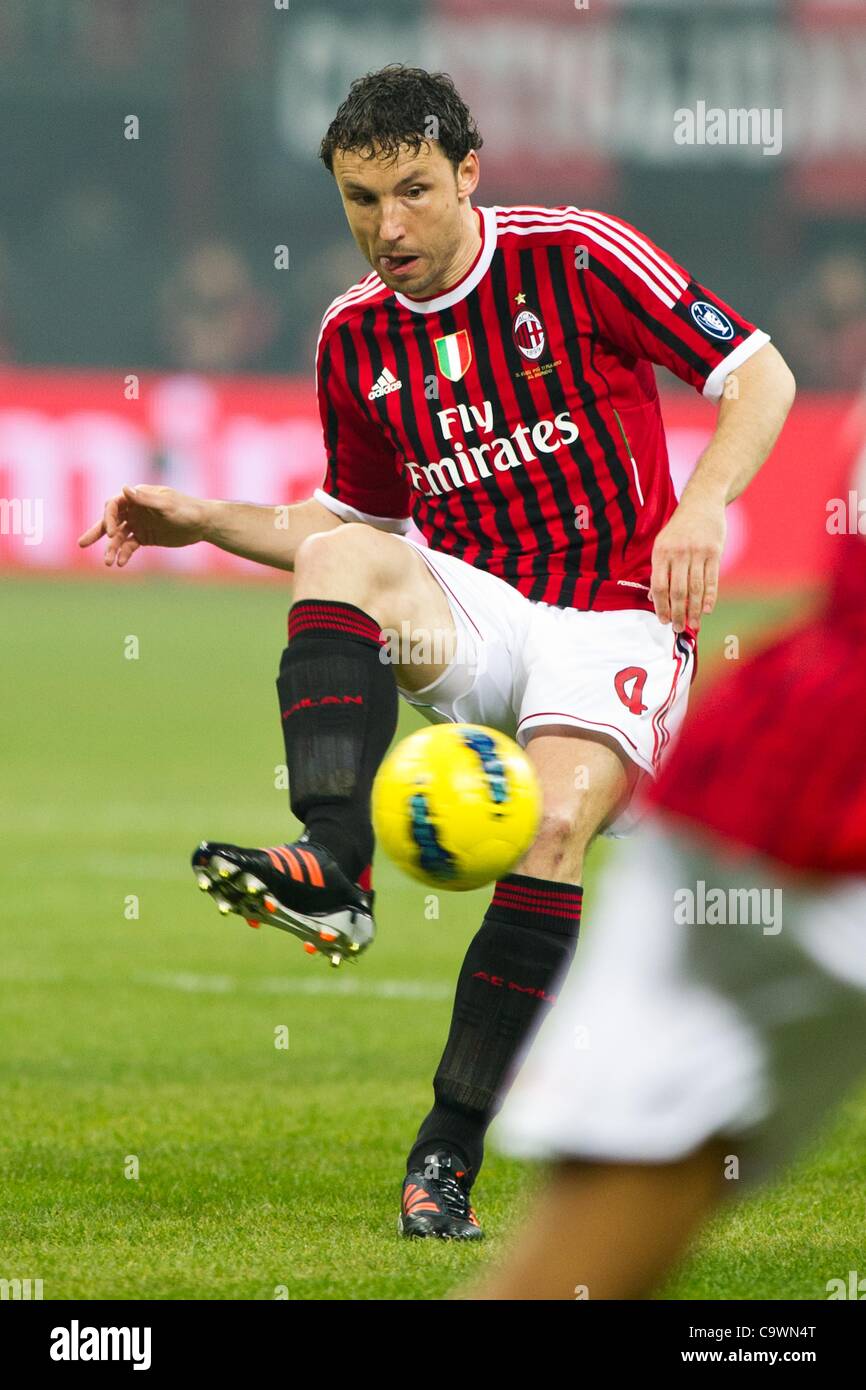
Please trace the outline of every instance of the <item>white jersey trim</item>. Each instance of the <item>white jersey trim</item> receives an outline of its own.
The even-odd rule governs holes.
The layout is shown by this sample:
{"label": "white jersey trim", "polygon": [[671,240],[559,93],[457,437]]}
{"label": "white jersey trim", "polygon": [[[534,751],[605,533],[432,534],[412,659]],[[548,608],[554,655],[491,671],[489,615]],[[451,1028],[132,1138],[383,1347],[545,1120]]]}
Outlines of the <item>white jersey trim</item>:
{"label": "white jersey trim", "polygon": [[369,272],[364,278],[332,300],[325,311],[320,328],[320,336],[332,318],[336,316],[343,307],[363,297],[371,290],[384,287],[384,284],[376,272]]}
{"label": "white jersey trim", "polygon": [[[658,297],[671,307],[689,285],[674,262],[664,258],[638,231],[620,223],[613,217],[594,211],[584,211],[572,205],[558,210],[548,210],[540,217],[535,213],[509,209],[501,219],[502,230],[518,235],[549,232],[569,229],[583,232],[603,245],[643,279]],[[651,282],[629,257],[629,252],[640,261],[656,282]],[[615,248],[601,233],[617,242],[622,250]]]}
{"label": "white jersey trim", "polygon": [[702,393],[709,400],[717,402],[722,398],[725,382],[728,375],[747,360],[770,340],[770,335],[763,331],[756,329],[711,371],[705,382]]}
{"label": "white jersey trim", "polygon": [[388,518],[365,513],[343,502],[327,493],[322,488],[316,488],[313,494],[314,498],[344,521],[357,521],[369,524],[383,531],[400,534],[407,532],[412,524],[410,518]]}
{"label": "white jersey trim", "polygon": [[[628,254],[578,214],[556,222],[521,226],[510,226],[502,228],[512,235],[522,236],[533,235],[546,231],[573,230],[606,249],[647,285],[651,292],[669,308],[673,308],[682,291],[678,291],[674,298],[660,284],[660,273],[653,265],[646,271]],[[639,255],[638,249],[627,243],[634,254]]]}
{"label": "white jersey trim", "polygon": [[319,357],[323,336],[329,324],[345,308],[372,298],[384,288],[384,284],[375,273],[374,273],[333,301],[323,317],[318,336],[314,356],[314,363],[317,372]]}
{"label": "white jersey trim", "polygon": [[683,291],[688,288],[688,281],[670,266],[666,265],[647,242],[619,226],[614,220],[604,216],[579,213],[579,220],[589,226],[598,227],[641,261],[651,273],[655,274],[661,285],[678,299]]}
{"label": "white jersey trim", "polygon": [[364,290],[363,286],[367,284],[367,280],[333,303],[338,306],[328,311],[321,326],[314,355],[313,372],[316,397],[318,404],[319,392],[319,375],[320,357],[323,339],[328,323],[338,315],[340,311],[348,305],[361,303],[374,297],[384,286],[383,281]]}

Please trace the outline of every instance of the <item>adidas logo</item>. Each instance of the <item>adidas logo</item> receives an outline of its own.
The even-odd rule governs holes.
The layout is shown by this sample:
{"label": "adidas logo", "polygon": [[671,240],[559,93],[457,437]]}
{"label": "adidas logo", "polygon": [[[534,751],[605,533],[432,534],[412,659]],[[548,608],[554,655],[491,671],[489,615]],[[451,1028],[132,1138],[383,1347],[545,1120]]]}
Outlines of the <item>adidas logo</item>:
{"label": "adidas logo", "polygon": [[368,395],[368,400],[374,400],[392,392],[401,389],[403,384],[386,366],[381,373]]}

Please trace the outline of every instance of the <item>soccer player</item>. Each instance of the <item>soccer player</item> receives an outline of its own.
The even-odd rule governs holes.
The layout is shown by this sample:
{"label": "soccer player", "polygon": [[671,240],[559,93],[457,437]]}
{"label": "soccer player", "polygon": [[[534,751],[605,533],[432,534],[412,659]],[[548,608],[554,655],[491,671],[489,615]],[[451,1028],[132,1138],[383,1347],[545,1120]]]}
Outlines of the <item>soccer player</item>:
{"label": "soccer player", "polygon": [[[543,787],[544,815],[538,838],[515,872],[500,881],[459,973],[451,1027],[433,1082],[434,1103],[409,1151],[400,1220],[404,1235],[478,1238],[482,1232],[468,1198],[482,1161],[483,1142],[516,1050],[554,1000],[550,986],[574,952],[580,922],[584,857],[594,835],[618,825],[638,780],[653,775],[684,714],[701,617],[715,605],[727,505],[749,483],[776,439],[793,398],[793,378],[768,337],[703,286],[648,238],[615,216],[571,206],[473,207],[482,136],[448,76],[391,64],[355,81],[323,139],[320,156],[335,180],[353,238],[373,269],[324,312],[317,352],[317,388],[327,459],[322,485],[277,527],[275,509],[185,497],[167,488],[125,489],[81,542],[108,536],[106,563],[126,564],[139,545],[207,541],[238,555],[294,572],[294,593],[277,682],[293,810],[306,829],[297,841],[257,850],[205,841],[194,854],[195,873],[224,909],[290,929],[335,962],[363,951],[372,938],[370,786],[396,729],[399,694],[429,719],[475,722],[504,731],[525,746]],[[653,362],[665,365],[719,407],[715,433],[677,504],[668,465]],[[379,658],[404,631],[429,639],[398,646],[399,660]]]}
{"label": "soccer player", "polygon": [[[529,1053],[499,1118],[498,1140],[512,1154],[550,1160],[551,1172],[503,1266],[475,1289],[473,1297],[504,1299],[641,1298],[656,1290],[703,1220],[727,1197],[750,1192],[791,1157],[866,1068],[866,541],[853,534],[838,538],[838,560],[825,606],[810,621],[717,682],[687,723],[657,782],[645,790],[655,811],[603,883],[594,939]],[[858,490],[866,490],[866,452]]]}

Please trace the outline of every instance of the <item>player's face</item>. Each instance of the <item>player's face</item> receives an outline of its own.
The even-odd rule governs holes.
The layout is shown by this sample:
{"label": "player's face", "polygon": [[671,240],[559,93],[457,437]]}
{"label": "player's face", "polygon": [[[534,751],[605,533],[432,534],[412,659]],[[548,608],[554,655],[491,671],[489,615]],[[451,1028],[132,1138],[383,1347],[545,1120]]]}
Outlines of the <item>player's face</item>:
{"label": "player's face", "polygon": [[353,151],[335,151],[334,173],[352,233],[362,253],[388,286],[414,297],[429,296],[462,272],[461,257],[472,234],[472,223],[462,214],[478,181],[478,158],[472,150],[456,171],[436,142],[430,142],[414,155],[407,145],[397,159],[365,158]]}

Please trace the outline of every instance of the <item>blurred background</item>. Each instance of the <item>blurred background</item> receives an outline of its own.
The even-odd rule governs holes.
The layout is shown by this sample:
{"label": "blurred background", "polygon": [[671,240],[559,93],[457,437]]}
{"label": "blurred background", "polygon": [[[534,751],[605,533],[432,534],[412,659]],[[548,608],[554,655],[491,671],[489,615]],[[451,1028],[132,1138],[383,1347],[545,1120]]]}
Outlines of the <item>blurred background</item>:
{"label": "blurred background", "polygon": [[[8,864],[0,934],[1,1276],[45,1279],[45,1297],[275,1298],[439,1297],[487,1252],[409,1250],[392,1235],[404,1148],[430,1104],[430,1080],[446,1034],[456,971],[490,894],[442,894],[436,905],[378,854],[375,867],[380,935],[368,958],[338,978],[282,934],[222,921],[194,890],[188,855],[202,836],[255,845],[292,837],[273,682],[285,635],[287,577],[205,547],[139,553],[127,571],[108,571],[75,540],[123,483],[163,480],[192,493],[274,503],[301,500],[320,482],[325,462],[312,378],[315,341],[327,305],[368,271],[348,232],[334,182],[317,159],[318,143],[354,77],[397,60],[451,73],[484,136],[478,204],[595,205],[630,220],[775,340],[797,373],[800,395],[771,460],[731,508],[720,605],[702,628],[699,687],[714,664],[744,656],[817,594],[832,553],[831,513],[849,530],[860,515],[846,479],[866,437],[866,89],[866,6],[857,0],[631,0],[142,0],[0,0],[0,617],[5,729],[0,831]],[[705,1237],[670,1296],[825,1298],[828,1279],[859,1267],[866,1105],[861,1102],[803,1168]],[[698,106],[782,111],[781,149],[674,141],[674,112]],[[712,432],[715,410],[664,372],[659,374],[673,473],[681,486]],[[492,1152],[478,1181],[485,1219],[500,1233],[515,1217],[525,1167]],[[600,841],[588,863],[587,904],[604,847]],[[287,1027],[291,1048],[275,1052],[273,1029]],[[127,1181],[127,1156],[140,1158],[142,1181]],[[417,726],[404,707],[398,734]]]}
{"label": "blurred background", "polygon": [[[570,0],[72,0],[2,0],[0,7],[0,110],[6,135],[0,155],[4,193],[0,236],[0,354],[6,363],[256,372],[307,372],[323,307],[367,268],[348,236],[333,181],[317,160],[317,144],[353,77],[395,59],[450,72],[475,114],[485,140],[478,202],[602,205],[635,223],[774,334],[805,387],[848,390],[860,386],[866,342],[865,204],[866,101],[863,73],[866,15],[861,0],[701,0],[594,0],[584,8]],[[710,106],[782,109],[782,151],[674,143],[672,112],[702,99]],[[290,269],[274,270],[274,246],[289,246]]]}
{"label": "blurred background", "polygon": [[[318,143],[354,76],[397,60],[450,72],[483,132],[479,202],[597,205],[634,223],[724,298],[770,333],[796,373],[802,396],[770,471],[732,515],[726,573],[734,583],[789,585],[819,568],[826,497],[836,491],[862,424],[862,412],[845,413],[862,391],[866,369],[866,8],[861,0],[701,0],[348,0],[0,0],[0,180],[0,493],[8,498],[52,495],[39,545],[6,520],[0,562],[37,568],[94,564],[69,544],[79,520],[133,470],[189,489],[270,501],[302,498],[321,479],[322,453],[311,387],[316,338],[325,307],[368,270],[347,229],[334,182],[317,158]],[[782,113],[775,153],[750,144],[676,143],[674,112],[704,106]],[[713,424],[709,409],[677,380],[661,372],[675,479],[681,484]],[[147,564],[250,574],[249,567],[204,554],[148,558]]]}

